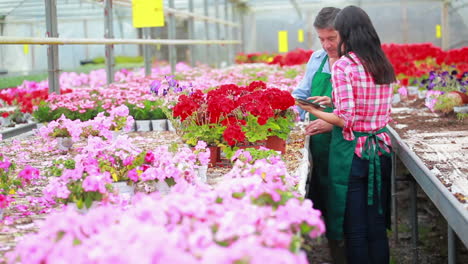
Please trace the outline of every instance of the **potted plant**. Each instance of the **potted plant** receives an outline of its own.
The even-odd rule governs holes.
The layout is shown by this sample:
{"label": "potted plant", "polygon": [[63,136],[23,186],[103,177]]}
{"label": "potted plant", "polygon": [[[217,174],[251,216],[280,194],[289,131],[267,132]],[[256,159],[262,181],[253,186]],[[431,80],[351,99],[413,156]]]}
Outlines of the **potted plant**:
{"label": "potted plant", "polygon": [[101,153],[103,154],[98,157],[99,167],[101,172],[107,172],[111,175],[113,189],[115,189],[119,195],[128,196],[130,197],[134,195],[135,185],[136,182],[139,181],[139,177],[137,169],[144,163],[146,152],[142,152],[137,155],[134,155],[127,150],[123,149],[116,148],[114,151]]}
{"label": "potted plant", "polygon": [[54,169],[50,171],[50,175],[55,177],[50,178],[49,183],[44,189],[44,195],[46,199],[53,200],[67,205],[70,204],[76,208],[79,212],[84,213],[98,202],[106,200],[109,194],[112,189],[110,185],[111,177],[109,172],[100,172],[97,162],[96,162],[84,157],[79,157],[74,160],[58,161],[54,164],[61,164],[64,166],[59,169]]}
{"label": "potted plant", "polygon": [[10,196],[16,193],[16,190],[22,186],[21,180],[13,177],[12,174],[15,168],[15,164],[9,161],[9,159],[1,154],[0,155],[0,221],[2,218],[4,209],[7,208],[11,201],[11,197]]}
{"label": "potted plant", "polygon": [[181,123],[182,137],[188,144],[193,146],[200,139],[212,146],[235,147],[242,145],[258,144],[270,137],[276,136],[286,140],[295,120],[294,113],[290,107],[294,105],[294,100],[289,92],[280,90],[276,88],[268,88],[263,81],[255,81],[244,87],[231,84],[223,85],[206,93],[198,90],[189,95],[181,95],[173,110],[173,116],[180,119]]}

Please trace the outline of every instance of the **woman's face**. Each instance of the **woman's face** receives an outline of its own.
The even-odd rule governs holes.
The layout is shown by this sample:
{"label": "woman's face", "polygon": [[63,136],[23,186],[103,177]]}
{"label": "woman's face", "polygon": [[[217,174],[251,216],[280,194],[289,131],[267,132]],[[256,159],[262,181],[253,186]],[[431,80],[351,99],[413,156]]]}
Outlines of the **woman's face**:
{"label": "woman's face", "polygon": [[338,51],[337,47],[339,42],[339,32],[333,29],[316,29],[319,39],[323,48],[327,53],[330,58],[338,58]]}

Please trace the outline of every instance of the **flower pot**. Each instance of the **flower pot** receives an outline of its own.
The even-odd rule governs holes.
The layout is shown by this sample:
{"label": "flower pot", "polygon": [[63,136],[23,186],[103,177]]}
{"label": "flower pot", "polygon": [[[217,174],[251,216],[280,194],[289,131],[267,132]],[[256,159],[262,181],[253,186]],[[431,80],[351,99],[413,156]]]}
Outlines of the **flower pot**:
{"label": "flower pot", "polygon": [[112,141],[116,141],[119,136],[123,134],[123,131],[121,130],[117,130],[119,131],[112,131]]}
{"label": "flower pot", "polygon": [[220,155],[221,151],[219,147],[217,146],[208,146],[208,147],[210,151],[210,160],[208,166],[211,167],[215,167],[216,165],[220,160]]}
{"label": "flower pot", "polygon": [[60,137],[56,138],[57,142],[57,146],[59,150],[67,151],[72,147],[73,143],[72,139],[69,137]]}
{"label": "flower pot", "polygon": [[0,117],[0,126],[7,127],[11,125],[11,119],[9,117],[3,118],[5,117]]}
{"label": "flower pot", "polygon": [[392,104],[396,104],[400,102],[401,100],[400,94],[397,93],[393,95],[392,100]]}
{"label": "flower pot", "polygon": [[114,191],[116,191],[118,194],[120,196],[127,200],[129,200],[134,196],[135,192],[135,185],[128,185],[127,182],[113,182],[112,184]]}
{"label": "flower pot", "polygon": [[136,131],[140,131],[144,132],[151,131],[151,120],[136,120]]}
{"label": "flower pot", "polygon": [[168,122],[168,131],[175,132],[176,132],[176,130],[171,121],[168,120],[167,124]]}
{"label": "flower pot", "polygon": [[418,93],[419,87],[415,86],[409,86],[407,87],[408,89],[408,99],[411,100],[416,100],[418,97]]}
{"label": "flower pot", "polygon": [[468,114],[468,105],[466,106],[455,106],[453,109],[455,113],[463,113]]}
{"label": "flower pot", "polygon": [[170,191],[170,187],[164,180],[160,181],[160,180],[155,183],[155,187],[156,191],[160,192],[162,194],[168,194]]}
{"label": "flower pot", "polygon": [[84,208],[79,209],[76,204],[77,203],[68,203],[67,206],[72,208],[77,212],[81,214],[86,214],[92,209],[97,207],[97,203],[94,201],[93,201],[90,208],[88,208],[85,206],[82,207]]}
{"label": "flower pot", "polygon": [[418,98],[421,99],[425,99],[427,94],[427,90],[418,90]]}
{"label": "flower pot", "polygon": [[285,154],[286,152],[286,142],[285,140],[280,138],[277,136],[269,136],[266,141],[266,148],[281,152],[281,154]]}
{"label": "flower pot", "polygon": [[198,180],[200,180],[202,182],[206,183],[207,181],[207,173],[208,165],[202,165],[197,168],[197,174]]}
{"label": "flower pot", "polygon": [[448,93],[450,97],[454,97],[459,98],[459,99],[461,105],[466,104],[468,104],[468,95],[459,91],[452,91]]}
{"label": "flower pot", "polygon": [[151,120],[152,126],[152,130],[155,131],[164,131],[168,130],[168,120],[166,119],[159,119],[157,120]]}

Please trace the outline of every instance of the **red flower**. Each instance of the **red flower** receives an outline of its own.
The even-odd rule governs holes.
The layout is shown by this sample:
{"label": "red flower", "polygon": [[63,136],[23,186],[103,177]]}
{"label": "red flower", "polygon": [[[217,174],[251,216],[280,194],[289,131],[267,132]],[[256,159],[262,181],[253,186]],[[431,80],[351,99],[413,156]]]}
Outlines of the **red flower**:
{"label": "red flower", "polygon": [[4,118],[7,118],[10,114],[8,112],[4,112],[0,115]]}
{"label": "red flower", "polygon": [[230,146],[234,146],[237,142],[243,142],[245,139],[245,135],[240,126],[236,124],[232,124],[228,126],[223,133],[223,137]]}

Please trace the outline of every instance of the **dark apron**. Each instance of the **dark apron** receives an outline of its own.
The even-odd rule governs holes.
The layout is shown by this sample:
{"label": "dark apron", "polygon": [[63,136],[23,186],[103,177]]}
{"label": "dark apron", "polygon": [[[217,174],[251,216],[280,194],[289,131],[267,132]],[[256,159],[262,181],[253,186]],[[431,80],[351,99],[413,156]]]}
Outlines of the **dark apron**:
{"label": "dark apron", "polygon": [[[342,133],[343,129],[337,126],[334,126],[330,148],[330,161],[329,165],[330,180],[328,188],[328,207],[326,220],[327,234],[327,238],[339,240],[343,239],[343,226],[349,178],[356,145],[358,137],[367,137],[365,145],[362,154],[362,160],[369,160],[368,187],[368,205],[372,205],[375,200],[380,201],[381,191],[381,182],[382,182],[379,152],[387,156],[391,156],[390,153],[380,147],[379,142],[381,139],[375,135],[389,131],[385,127],[374,133],[353,132],[356,138],[352,141],[345,140]],[[382,213],[382,207],[385,206],[387,212],[389,212],[389,204],[383,205],[379,201],[379,212]],[[376,187],[378,199],[374,199],[374,184]],[[390,225],[388,217],[387,218],[387,228]]]}
{"label": "dark apron", "polygon": [[[307,194],[307,198],[311,199],[315,208],[321,211],[323,216],[326,217],[326,204],[328,180],[328,170],[329,148],[331,137],[331,132],[311,136],[309,148],[312,156],[312,171],[309,180],[309,186]],[[331,97],[332,87],[331,80],[331,74],[322,72],[324,66],[328,59],[326,55],[319,68],[313,77],[310,96],[326,96]],[[332,112],[333,108],[326,108],[325,112]],[[310,120],[314,120],[318,118],[310,114]]]}

